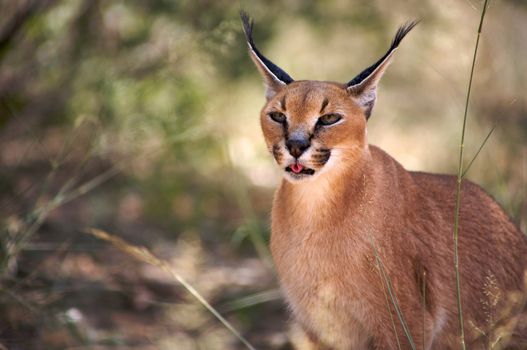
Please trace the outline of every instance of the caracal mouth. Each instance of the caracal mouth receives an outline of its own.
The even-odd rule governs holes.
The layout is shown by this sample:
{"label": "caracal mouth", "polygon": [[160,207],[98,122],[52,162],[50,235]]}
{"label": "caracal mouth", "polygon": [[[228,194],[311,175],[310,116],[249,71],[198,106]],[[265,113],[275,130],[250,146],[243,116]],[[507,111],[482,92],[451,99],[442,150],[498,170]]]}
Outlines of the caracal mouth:
{"label": "caracal mouth", "polygon": [[304,177],[308,177],[313,175],[316,171],[314,169],[308,168],[299,163],[293,163],[285,168],[285,171],[292,177],[296,179],[300,179]]}

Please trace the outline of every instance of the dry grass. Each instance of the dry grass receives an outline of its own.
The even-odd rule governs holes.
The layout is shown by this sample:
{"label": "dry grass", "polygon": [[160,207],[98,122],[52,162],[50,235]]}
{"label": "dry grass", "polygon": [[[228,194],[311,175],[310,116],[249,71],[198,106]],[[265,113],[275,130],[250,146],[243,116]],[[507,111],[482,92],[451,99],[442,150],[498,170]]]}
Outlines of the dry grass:
{"label": "dry grass", "polygon": [[256,350],[230,323],[202,297],[200,293],[191,285],[176,271],[171,267],[170,263],[158,258],[146,248],[132,245],[120,238],[98,229],[89,229],[87,232],[98,238],[109,242],[117,248],[128,254],[138,260],[156,267],[168,274],[178,282],[204,307],[215,317],[237,338],[249,349]]}

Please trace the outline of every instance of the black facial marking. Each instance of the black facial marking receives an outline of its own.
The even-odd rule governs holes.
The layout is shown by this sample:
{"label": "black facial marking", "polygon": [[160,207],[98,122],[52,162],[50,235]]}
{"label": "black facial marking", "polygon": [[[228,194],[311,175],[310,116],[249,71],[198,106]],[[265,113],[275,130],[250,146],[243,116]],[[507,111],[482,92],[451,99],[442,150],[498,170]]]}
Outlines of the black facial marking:
{"label": "black facial marking", "polygon": [[277,161],[281,160],[282,156],[281,152],[280,151],[280,146],[278,144],[274,144],[272,148],[272,152],[274,157]]}
{"label": "black facial marking", "polygon": [[329,159],[331,155],[331,150],[325,148],[321,148],[316,150],[317,153],[313,154],[312,158],[315,163],[319,166],[323,166]]}
{"label": "black facial marking", "polygon": [[325,97],[322,103],[321,110],[320,108],[319,114],[323,114],[324,110],[328,104],[329,102],[329,101],[327,97]]}

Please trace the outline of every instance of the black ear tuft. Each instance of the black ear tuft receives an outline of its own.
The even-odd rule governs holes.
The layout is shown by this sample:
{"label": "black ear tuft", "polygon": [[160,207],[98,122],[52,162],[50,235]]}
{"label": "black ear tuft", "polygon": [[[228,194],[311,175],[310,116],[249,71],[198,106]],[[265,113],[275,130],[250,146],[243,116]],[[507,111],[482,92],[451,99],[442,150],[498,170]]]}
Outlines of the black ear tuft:
{"label": "black ear tuft", "polygon": [[252,36],[253,25],[253,21],[248,14],[248,13],[243,10],[240,10],[240,17],[242,21],[243,27],[244,32],[248,43],[251,49],[254,49],[254,44]]}
{"label": "black ear tuft", "polygon": [[288,84],[294,81],[289,75],[259,52],[254,43],[252,35],[253,29],[253,22],[249,15],[245,11],[241,10],[240,15],[243,25],[243,27],[247,42],[251,51],[253,52],[262,63],[275,77],[277,79],[283,83]]}
{"label": "black ear tuft", "polygon": [[350,87],[359,84],[374,72],[394,50],[398,48],[399,45],[403,39],[420,21],[418,20],[416,21],[410,21],[404,24],[398,29],[389,49],[378,61],[369,67],[364,70],[354,78],[347,83],[347,86]]}
{"label": "black ear tuft", "polygon": [[390,50],[392,50],[398,47],[400,43],[403,39],[420,21],[421,20],[414,20],[406,23],[401,26],[396,33],[391,45]]}

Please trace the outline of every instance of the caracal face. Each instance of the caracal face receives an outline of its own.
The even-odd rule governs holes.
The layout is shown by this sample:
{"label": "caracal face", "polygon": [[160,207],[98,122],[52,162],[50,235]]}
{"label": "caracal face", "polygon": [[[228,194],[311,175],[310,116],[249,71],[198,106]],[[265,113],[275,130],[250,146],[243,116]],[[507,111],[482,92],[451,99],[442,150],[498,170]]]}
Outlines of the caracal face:
{"label": "caracal face", "polygon": [[268,100],[261,112],[260,120],[266,143],[276,162],[283,171],[286,180],[293,182],[313,180],[319,176],[350,164],[359,155],[366,145],[366,120],[362,109],[354,97],[350,96],[345,85],[331,82],[309,81],[296,81],[285,86]]}
{"label": "caracal face", "polygon": [[291,182],[304,182],[330,173],[335,174],[335,169],[352,166],[367,146],[366,141],[366,121],[370,117],[376,98],[376,92],[378,83],[392,59],[393,55],[401,41],[418,22],[410,22],[400,27],[390,47],[383,57],[345,84],[330,82],[302,80],[296,81],[262,54],[255,46],[252,35],[253,24],[247,14],[242,12],[241,15],[250,55],[265,82],[267,101],[261,112],[261,124],[267,145],[279,166],[283,169],[285,178]]}

